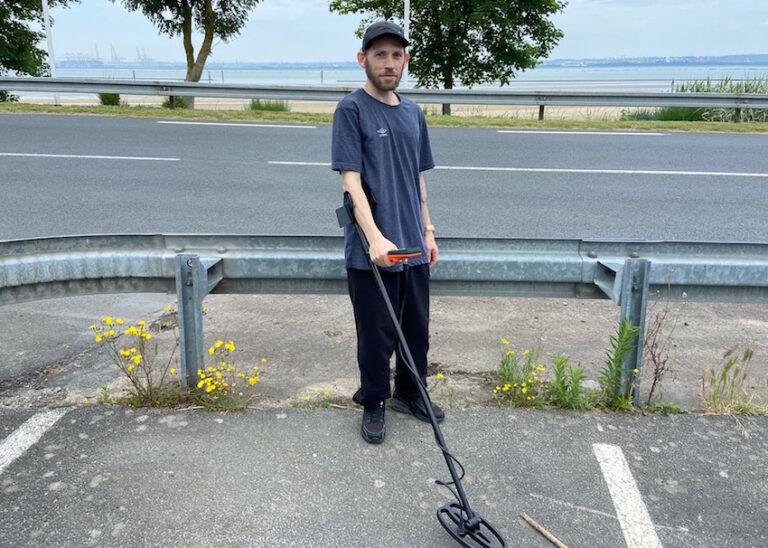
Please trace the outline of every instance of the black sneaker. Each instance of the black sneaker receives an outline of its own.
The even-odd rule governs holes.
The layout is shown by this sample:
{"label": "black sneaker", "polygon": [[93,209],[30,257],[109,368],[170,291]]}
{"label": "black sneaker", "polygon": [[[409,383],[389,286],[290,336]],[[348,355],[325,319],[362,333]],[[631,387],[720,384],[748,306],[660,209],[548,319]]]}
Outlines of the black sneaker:
{"label": "black sneaker", "polygon": [[373,406],[364,408],[361,430],[362,437],[367,442],[373,444],[378,444],[384,442],[385,432],[385,409],[384,402],[382,401]]}
{"label": "black sneaker", "polygon": [[[425,422],[431,422],[422,398],[418,395],[415,399],[405,400],[395,393],[390,402],[390,406],[393,411],[404,413],[409,413],[418,419]],[[442,422],[446,416],[444,412],[437,404],[431,403],[432,410],[438,423]]]}

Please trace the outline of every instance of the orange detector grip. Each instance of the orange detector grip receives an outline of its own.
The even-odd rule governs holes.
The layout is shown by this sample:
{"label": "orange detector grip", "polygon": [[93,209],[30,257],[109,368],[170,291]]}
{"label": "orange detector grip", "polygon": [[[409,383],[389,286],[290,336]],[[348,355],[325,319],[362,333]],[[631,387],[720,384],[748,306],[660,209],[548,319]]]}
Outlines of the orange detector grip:
{"label": "orange detector grip", "polygon": [[422,255],[422,249],[414,247],[416,248],[406,248],[393,250],[388,253],[388,258],[391,262],[396,263],[407,261],[408,259],[417,258]]}

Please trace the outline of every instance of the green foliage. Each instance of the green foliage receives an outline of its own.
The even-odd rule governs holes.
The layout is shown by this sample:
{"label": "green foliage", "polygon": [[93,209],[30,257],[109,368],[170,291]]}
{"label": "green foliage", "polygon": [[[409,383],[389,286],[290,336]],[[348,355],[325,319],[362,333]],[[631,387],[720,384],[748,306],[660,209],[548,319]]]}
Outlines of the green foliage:
{"label": "green foliage", "polygon": [[[628,353],[636,348],[635,340],[639,334],[641,327],[632,325],[625,319],[619,326],[617,334],[610,337],[610,350],[606,351],[604,366],[599,375],[598,381],[600,388],[599,403],[609,409],[625,409],[630,407],[630,397],[624,396],[625,388],[622,381],[622,366]],[[632,372],[637,375],[637,369]]]}
{"label": "green foliage", "polygon": [[[46,38],[43,31],[33,29],[42,29],[44,24],[42,9],[42,4],[40,0],[15,0],[10,2],[0,2],[0,77],[12,72],[20,75],[41,76],[47,75],[49,67],[46,61],[47,53],[44,49],[39,48],[38,44]],[[16,96],[10,94],[6,91],[0,90],[0,102],[17,100]],[[66,6],[78,0],[51,0],[50,6]]]}
{"label": "green foliage", "polygon": [[[521,70],[535,67],[539,59],[547,57],[563,35],[548,18],[564,9],[565,2],[558,0],[413,0],[411,4],[410,53],[409,71],[416,79],[419,87],[452,89],[456,83],[469,87],[479,84],[495,82],[506,84]],[[358,36],[373,21],[383,19],[396,21],[402,24],[404,4],[401,0],[331,0],[329,10],[344,14],[361,14],[365,16],[358,30]]]}
{"label": "green foliage", "polygon": [[579,366],[573,367],[568,364],[568,358],[563,356],[559,356],[554,359],[554,369],[555,377],[550,386],[551,395],[550,396],[552,404],[559,407],[574,409],[583,409],[589,406],[584,397],[584,390],[582,383],[584,376],[584,370]]}
{"label": "green foliage", "polygon": [[284,112],[290,111],[289,104],[285,101],[276,100],[274,101],[268,100],[252,99],[249,107],[251,111],[261,111]]}
{"label": "green foliage", "polygon": [[[666,107],[655,109],[622,110],[620,119],[624,121],[634,120],[688,121],[733,122],[735,109],[731,108]],[[673,80],[672,85],[675,93],[711,93],[734,94],[751,94],[764,95],[768,94],[768,76],[735,81],[731,77],[727,76],[715,82],[710,78],[676,84]],[[746,108],[741,111],[740,118],[742,122],[768,122],[768,110]]]}
{"label": "green foliage", "polygon": [[[174,108],[179,109],[188,109],[188,104],[184,97],[179,96],[175,96],[174,101]],[[162,104],[162,108],[170,108],[170,98],[165,98]]]}
{"label": "green foliage", "polygon": [[[260,0],[229,0],[216,2],[165,0],[120,0],[123,6],[130,11],[141,11],[161,33],[174,37],[178,35],[182,36],[186,55],[187,67],[186,81],[197,82],[202,74],[206,60],[211,52],[214,36],[225,42],[237,36],[247,22],[250,11],[258,4]],[[193,27],[203,35],[203,41],[195,58],[192,36]],[[114,3],[119,0],[110,0]]]}
{"label": "green foliage", "polygon": [[104,106],[120,106],[121,102],[120,101],[120,95],[115,93],[98,93],[100,104]]}
{"label": "green foliage", "polygon": [[[543,402],[541,397],[544,392],[544,381],[539,377],[545,370],[544,366],[537,363],[540,355],[539,349],[532,351],[526,349],[520,354],[516,353],[513,349],[509,348],[503,352],[500,366],[497,375],[498,384],[493,391],[494,396],[501,404],[509,406],[536,406]],[[509,344],[504,338],[502,341],[505,347]]]}
{"label": "green foliage", "polygon": [[106,385],[102,385],[101,390],[97,398],[97,403],[102,404],[108,404],[112,403],[111,397],[109,393]]}

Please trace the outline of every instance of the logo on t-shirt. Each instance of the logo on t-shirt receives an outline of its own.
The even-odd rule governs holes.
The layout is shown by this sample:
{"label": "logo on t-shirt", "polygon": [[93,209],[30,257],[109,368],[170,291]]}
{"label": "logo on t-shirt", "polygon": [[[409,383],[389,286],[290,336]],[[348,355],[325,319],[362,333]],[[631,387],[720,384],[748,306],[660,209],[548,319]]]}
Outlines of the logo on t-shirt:
{"label": "logo on t-shirt", "polygon": [[381,128],[377,130],[377,132],[380,137],[388,137],[388,130],[385,128]]}

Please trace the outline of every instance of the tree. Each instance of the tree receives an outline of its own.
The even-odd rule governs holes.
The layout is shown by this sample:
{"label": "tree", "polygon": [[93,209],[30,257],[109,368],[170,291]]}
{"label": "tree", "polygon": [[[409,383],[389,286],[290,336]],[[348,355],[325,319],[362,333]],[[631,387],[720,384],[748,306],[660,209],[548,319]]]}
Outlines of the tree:
{"label": "tree", "polygon": [[[124,7],[130,11],[141,11],[161,32],[173,37],[177,35],[182,36],[186,59],[187,70],[185,82],[199,82],[206,62],[212,51],[213,41],[216,36],[225,42],[239,34],[246,22],[250,11],[258,4],[260,0],[120,0]],[[196,57],[192,37],[193,25],[199,31],[203,33],[203,39]],[[187,106],[194,106],[194,97],[186,100]]]}
{"label": "tree", "polygon": [[[10,2],[0,2],[0,75],[4,75],[11,71],[17,74],[24,74],[32,76],[43,76],[48,74],[49,67],[46,61],[47,52],[37,46],[45,37],[44,32],[32,30],[29,25],[34,24],[44,27],[43,13],[41,0],[15,0]],[[66,6],[78,0],[51,0],[50,5]],[[4,91],[0,90],[0,101],[12,100],[15,98]]]}
{"label": "tree", "polygon": [[[560,0],[411,0],[409,70],[420,87],[452,89],[457,82],[468,88],[478,84],[498,82],[505,86],[521,70],[535,67],[539,60],[547,57],[563,35],[548,18],[562,10],[567,3]],[[359,37],[367,25],[381,19],[403,21],[404,0],[331,0],[329,9],[342,14],[361,13],[366,15],[358,30]],[[450,114],[450,105],[443,105],[443,114]]]}

